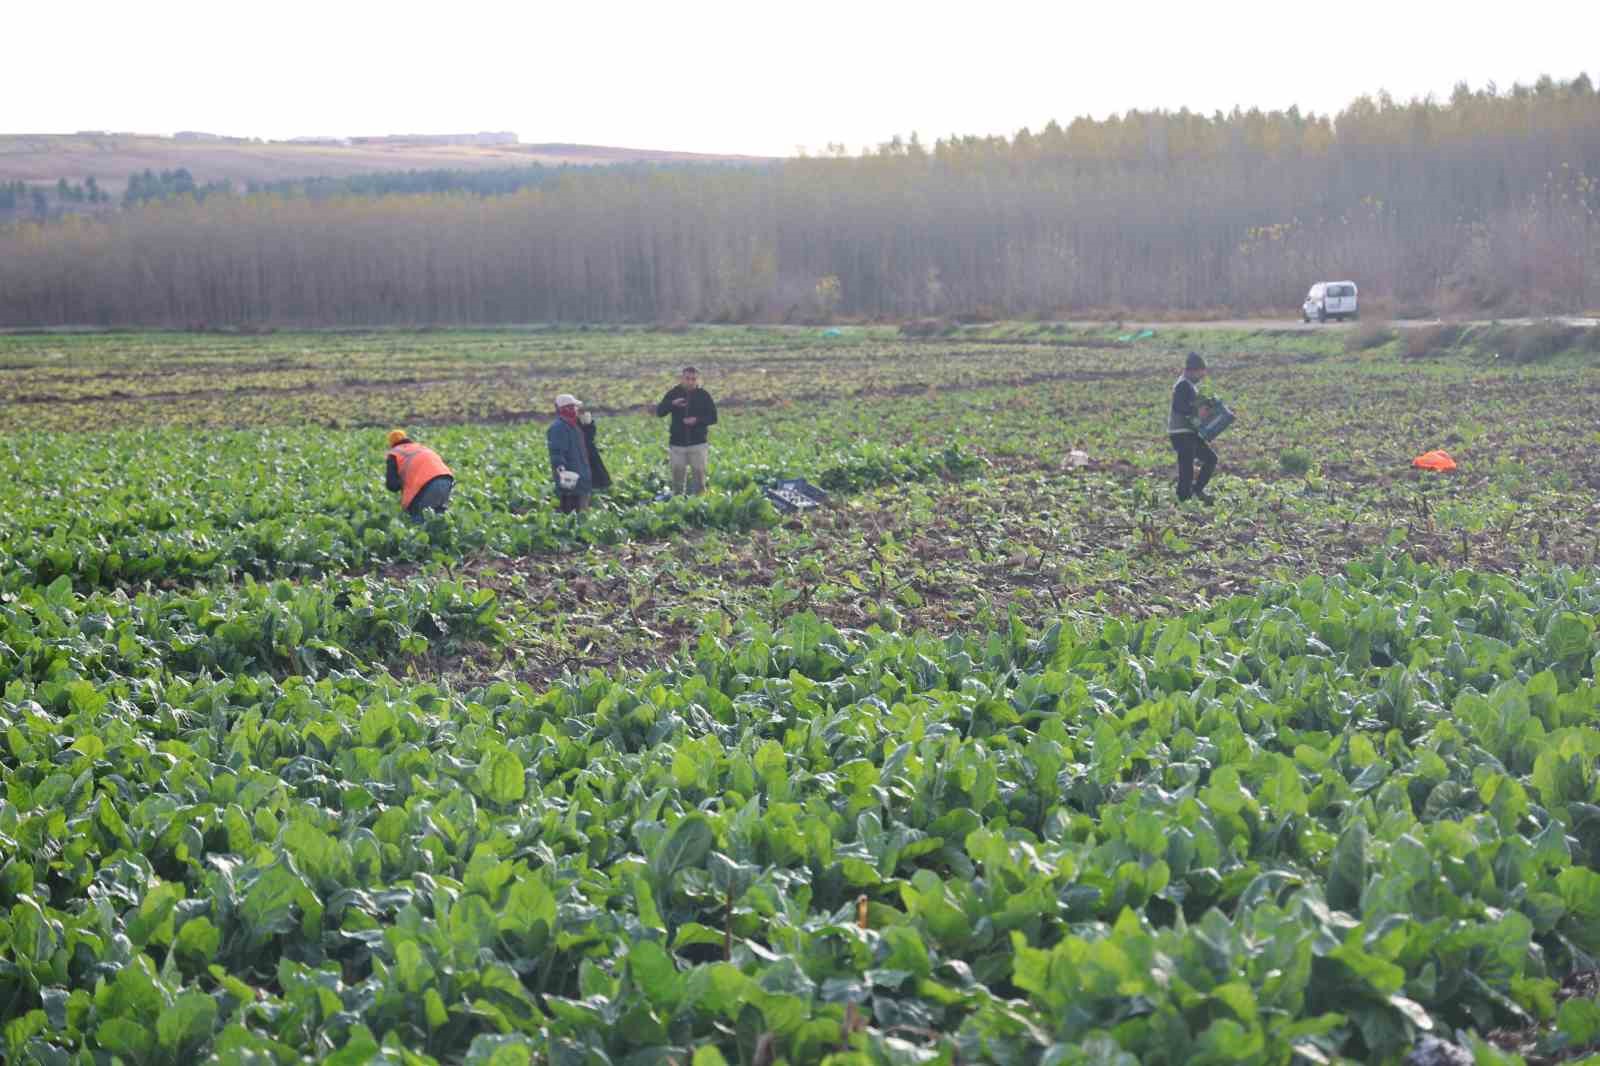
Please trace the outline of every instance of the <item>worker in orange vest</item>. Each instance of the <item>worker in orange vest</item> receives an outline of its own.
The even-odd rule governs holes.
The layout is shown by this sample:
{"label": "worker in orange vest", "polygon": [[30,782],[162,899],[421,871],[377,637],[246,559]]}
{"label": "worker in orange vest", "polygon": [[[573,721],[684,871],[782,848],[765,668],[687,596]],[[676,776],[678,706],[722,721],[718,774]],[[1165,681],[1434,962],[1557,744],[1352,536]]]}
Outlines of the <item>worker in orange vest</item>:
{"label": "worker in orange vest", "polygon": [[453,474],[433,449],[411,441],[404,430],[394,429],[388,435],[389,448],[386,460],[386,486],[389,491],[401,493],[400,505],[413,521],[421,522],[424,510],[446,511],[454,483]]}

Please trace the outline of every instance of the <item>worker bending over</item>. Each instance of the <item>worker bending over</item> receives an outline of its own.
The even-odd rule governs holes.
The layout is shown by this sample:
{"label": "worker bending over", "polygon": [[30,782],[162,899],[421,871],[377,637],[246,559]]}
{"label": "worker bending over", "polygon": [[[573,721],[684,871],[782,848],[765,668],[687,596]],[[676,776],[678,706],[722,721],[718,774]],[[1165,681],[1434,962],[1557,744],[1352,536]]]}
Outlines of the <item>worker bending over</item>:
{"label": "worker bending over", "polygon": [[424,511],[445,512],[454,484],[453,474],[434,450],[411,440],[403,430],[395,429],[388,434],[389,449],[386,458],[386,486],[389,491],[400,493],[400,505],[411,520],[421,523]]}

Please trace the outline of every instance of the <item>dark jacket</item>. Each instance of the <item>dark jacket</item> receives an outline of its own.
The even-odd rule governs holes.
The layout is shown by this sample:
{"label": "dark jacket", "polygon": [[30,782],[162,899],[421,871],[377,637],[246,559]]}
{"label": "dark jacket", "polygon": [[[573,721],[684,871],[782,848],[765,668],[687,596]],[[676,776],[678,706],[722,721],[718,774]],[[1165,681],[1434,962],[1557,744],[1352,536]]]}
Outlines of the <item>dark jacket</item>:
{"label": "dark jacket", "polygon": [[592,419],[588,422],[580,421],[579,427],[585,439],[586,455],[590,465],[593,488],[598,491],[608,488],[612,482],[596,445],[596,426]]}
{"label": "dark jacket", "polygon": [[[680,383],[667,392],[656,408],[657,416],[671,416],[669,443],[674,446],[693,446],[707,443],[707,428],[717,422],[717,412],[713,399],[705,389],[697,388],[691,395]],[[673,401],[681,397],[687,397],[688,401],[684,407],[674,406]],[[690,426],[684,423],[685,416],[698,418],[696,425]]]}
{"label": "dark jacket", "polygon": [[1197,387],[1186,377],[1180,377],[1173,387],[1172,397],[1167,429],[1169,435],[1197,433],[1198,425],[1198,407],[1200,399]]}
{"label": "dark jacket", "polygon": [[[547,429],[547,443],[549,448],[552,476],[557,480],[558,493],[574,495],[589,495],[593,490],[593,481],[583,434],[578,429],[558,417]],[[577,485],[570,489],[561,488],[556,472],[560,467],[580,475]]]}

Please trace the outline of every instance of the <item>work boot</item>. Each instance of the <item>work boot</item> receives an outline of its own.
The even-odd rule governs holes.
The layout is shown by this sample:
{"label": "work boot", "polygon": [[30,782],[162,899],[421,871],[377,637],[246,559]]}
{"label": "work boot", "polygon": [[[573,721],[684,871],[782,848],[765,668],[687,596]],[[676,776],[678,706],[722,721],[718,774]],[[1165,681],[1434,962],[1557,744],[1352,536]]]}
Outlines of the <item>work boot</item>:
{"label": "work boot", "polygon": [[1196,490],[1192,497],[1205,506],[1210,506],[1214,504],[1214,498],[1202,490]]}

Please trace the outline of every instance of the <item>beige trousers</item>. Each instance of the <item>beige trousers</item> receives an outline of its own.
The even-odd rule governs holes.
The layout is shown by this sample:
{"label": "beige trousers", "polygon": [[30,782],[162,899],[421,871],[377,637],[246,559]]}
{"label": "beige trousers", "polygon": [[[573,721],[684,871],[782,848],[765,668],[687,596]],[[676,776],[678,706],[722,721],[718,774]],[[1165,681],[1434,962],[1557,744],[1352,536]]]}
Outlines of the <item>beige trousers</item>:
{"label": "beige trousers", "polygon": [[672,486],[673,494],[682,495],[686,493],[686,482],[691,484],[690,494],[698,495],[705,491],[709,444],[689,446],[669,445]]}

